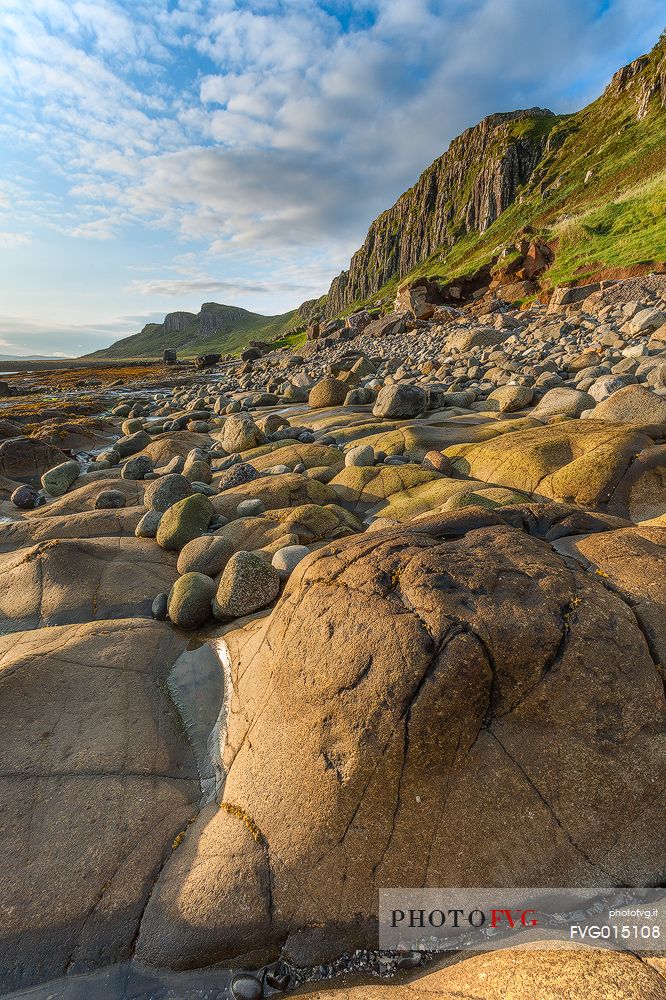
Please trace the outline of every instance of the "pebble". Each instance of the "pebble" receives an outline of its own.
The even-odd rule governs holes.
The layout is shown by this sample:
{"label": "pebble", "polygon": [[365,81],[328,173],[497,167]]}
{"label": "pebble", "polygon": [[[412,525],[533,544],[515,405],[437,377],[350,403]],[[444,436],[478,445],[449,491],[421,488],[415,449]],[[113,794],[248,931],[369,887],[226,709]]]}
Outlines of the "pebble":
{"label": "pebble", "polygon": [[261,982],[253,976],[246,974],[239,974],[233,977],[231,984],[231,991],[235,1000],[259,1000],[263,992]]}

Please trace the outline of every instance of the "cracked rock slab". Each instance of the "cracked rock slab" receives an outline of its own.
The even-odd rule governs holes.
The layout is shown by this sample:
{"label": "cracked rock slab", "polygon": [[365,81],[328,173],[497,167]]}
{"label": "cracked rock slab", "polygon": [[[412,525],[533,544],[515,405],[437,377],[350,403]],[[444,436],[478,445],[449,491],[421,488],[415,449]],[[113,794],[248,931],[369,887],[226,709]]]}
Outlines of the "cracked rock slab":
{"label": "cracked rock slab", "polygon": [[660,881],[664,847],[660,797],[665,775],[661,680],[631,608],[599,581],[567,563],[545,543],[477,508],[331,543],[298,566],[271,617],[238,643],[229,634],[228,705],[224,763],[227,774],[221,806],[201,815],[162,874],[146,910],[138,943],[138,956],[152,965],[186,968],[269,956],[307,955],[310,963],[375,943],[379,887],[649,884]]}
{"label": "cracked rock slab", "polygon": [[0,640],[0,826],[3,848],[0,858],[0,897],[2,901],[2,932],[0,936],[0,986],[3,991],[129,958],[147,897],[176,836],[196,814],[199,789],[195,760],[164,687],[169,670],[185,643],[163,623],[128,620],[67,626],[17,634]]}

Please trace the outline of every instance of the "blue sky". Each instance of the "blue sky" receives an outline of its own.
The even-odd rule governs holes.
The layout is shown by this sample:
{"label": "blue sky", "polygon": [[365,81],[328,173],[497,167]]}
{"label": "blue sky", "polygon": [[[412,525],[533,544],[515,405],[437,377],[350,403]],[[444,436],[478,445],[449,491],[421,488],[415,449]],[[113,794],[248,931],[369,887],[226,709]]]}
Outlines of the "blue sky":
{"label": "blue sky", "polygon": [[490,112],[540,105],[558,112],[574,110],[599,94],[615,69],[651,47],[663,26],[663,3],[645,0],[254,0],[0,0],[0,354],[80,354],[102,347],[175,309],[197,310],[204,300],[237,304],[267,314],[282,312],[324,291],[362,241],[370,221],[399,195],[458,133]]}

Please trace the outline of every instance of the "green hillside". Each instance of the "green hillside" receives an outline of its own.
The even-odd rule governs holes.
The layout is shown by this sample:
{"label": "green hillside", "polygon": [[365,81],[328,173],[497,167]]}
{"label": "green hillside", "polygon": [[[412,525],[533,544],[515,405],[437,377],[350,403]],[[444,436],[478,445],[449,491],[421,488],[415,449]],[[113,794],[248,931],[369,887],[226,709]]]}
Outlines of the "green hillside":
{"label": "green hillside", "polygon": [[555,262],[541,280],[545,288],[571,281],[582,282],[605,270],[666,261],[666,38],[662,37],[652,52],[619,71],[602,96],[577,114],[542,119],[540,127],[548,130],[544,154],[530,178],[518,191],[514,202],[484,231],[461,232],[452,245],[441,246],[414,267],[398,271],[373,294],[355,299],[340,311],[345,313],[393,296],[400,283],[422,277],[444,282],[471,273],[492,261],[500,250],[513,242],[525,226],[555,249]]}
{"label": "green hillside", "polygon": [[86,356],[93,358],[160,358],[165,349],[175,349],[183,359],[205,353],[237,354],[253,340],[272,342],[284,336],[300,323],[296,310],[278,316],[264,316],[238,307],[206,302],[198,314],[174,313],[167,316],[163,324],[148,324],[138,333],[118,341],[109,347]]}

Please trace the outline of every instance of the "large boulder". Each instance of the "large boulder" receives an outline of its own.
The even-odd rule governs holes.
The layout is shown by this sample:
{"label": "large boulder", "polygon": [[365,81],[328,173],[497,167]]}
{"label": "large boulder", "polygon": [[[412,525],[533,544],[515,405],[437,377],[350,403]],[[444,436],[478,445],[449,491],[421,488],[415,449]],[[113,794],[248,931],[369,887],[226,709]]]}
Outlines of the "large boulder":
{"label": "large boulder", "polygon": [[246,412],[241,412],[230,415],[226,418],[222,434],[222,444],[225,450],[230,453],[244,452],[254,447],[263,441],[263,436],[253,419],[252,415]]}
{"label": "large boulder", "polygon": [[428,395],[425,390],[416,385],[404,384],[391,384],[382,387],[379,392],[372,411],[374,416],[398,419],[404,419],[416,417],[427,409],[428,403]]}
{"label": "large boulder", "polygon": [[195,493],[169,507],[162,516],[156,537],[158,545],[165,549],[179,550],[190,541],[205,534],[214,515],[214,509],[209,499],[201,493]]}
{"label": "large boulder", "polygon": [[61,626],[0,638],[0,776],[4,849],[0,855],[3,912],[0,956],[3,992],[25,988],[39,982],[128,959],[150,889],[177,836],[196,813],[200,789],[190,743],[166,692],[166,678],[186,643],[165,625],[144,619]]}
{"label": "large boulder", "polygon": [[592,420],[564,422],[503,435],[481,443],[456,445],[443,449],[458,473],[492,484],[506,486],[540,497],[577,503],[584,507],[604,507],[612,502],[614,492],[638,453],[654,444],[652,439],[636,430]]}
{"label": "large boulder", "polygon": [[378,887],[660,884],[666,835],[656,794],[665,776],[662,681],[632,610],[596,578],[567,565],[549,546],[476,507],[452,516],[427,518],[406,529],[380,531],[324,547],[297,566],[274,613],[250,637],[247,630],[226,636],[233,696],[224,749],[226,776],[222,805],[202,812],[162,873],[148,903],[138,942],[138,957],[151,964],[188,968],[220,963],[257,962],[296,950],[314,964],[351,950],[376,947]]}
{"label": "large boulder", "polygon": [[641,385],[628,385],[617,390],[595,406],[592,415],[595,420],[602,420],[615,423],[635,423],[643,425],[666,424],[666,398]]}
{"label": "large boulder", "polygon": [[49,469],[67,460],[67,456],[56,447],[33,438],[23,437],[14,437],[0,441],[0,475],[8,479],[29,482],[35,482]]}
{"label": "large boulder", "polygon": [[308,398],[308,403],[311,408],[322,408],[342,405],[349,389],[347,383],[330,376],[327,376],[314,385],[310,391]]}

